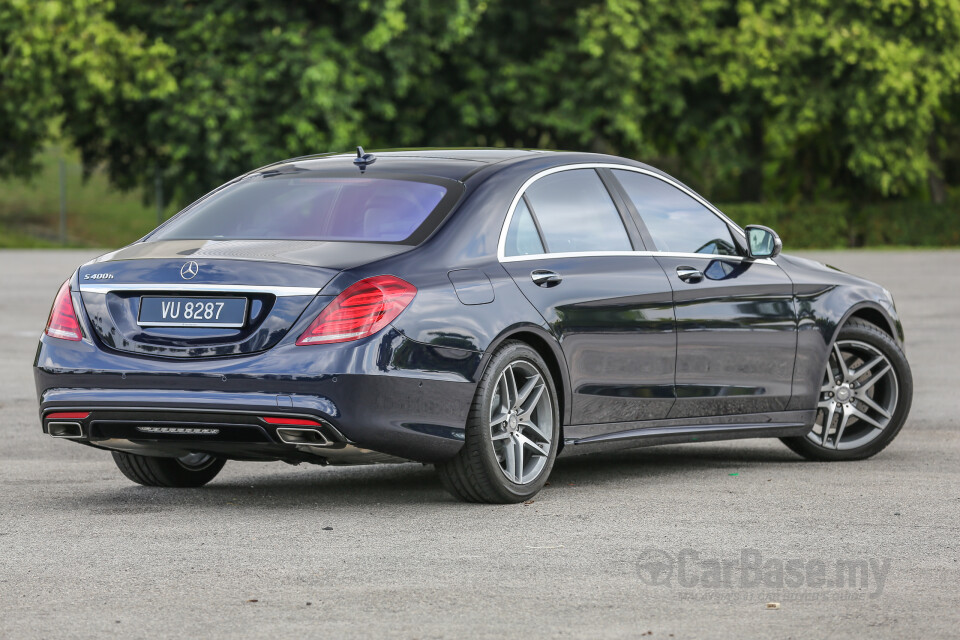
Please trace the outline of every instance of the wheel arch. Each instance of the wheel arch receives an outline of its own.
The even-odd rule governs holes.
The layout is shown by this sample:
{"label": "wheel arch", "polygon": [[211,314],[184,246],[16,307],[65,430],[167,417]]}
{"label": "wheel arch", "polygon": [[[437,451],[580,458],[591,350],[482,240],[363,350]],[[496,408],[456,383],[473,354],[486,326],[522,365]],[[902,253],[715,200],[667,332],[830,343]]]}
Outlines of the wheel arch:
{"label": "wheel arch", "polygon": [[897,336],[896,323],[879,304],[869,301],[863,301],[851,306],[837,322],[823,352],[818,370],[822,373],[830,356],[830,352],[842,329],[848,324],[851,319],[860,319],[868,321],[893,338],[895,342],[902,343]]}
{"label": "wheel arch", "polygon": [[902,335],[898,328],[898,324],[880,304],[870,301],[863,301],[852,306],[841,318],[834,329],[830,342],[830,346],[835,342],[840,331],[852,319],[861,319],[873,324],[886,333],[898,343],[902,343]]}
{"label": "wheel arch", "polygon": [[559,412],[561,423],[561,447],[562,445],[563,426],[568,423],[571,411],[571,393],[566,361],[561,348],[555,337],[543,328],[535,325],[519,325],[508,329],[499,334],[490,344],[484,354],[483,363],[478,372],[477,379],[479,380],[485,372],[492,355],[500,345],[509,340],[513,340],[525,343],[537,352],[544,360],[554,381],[559,403]]}

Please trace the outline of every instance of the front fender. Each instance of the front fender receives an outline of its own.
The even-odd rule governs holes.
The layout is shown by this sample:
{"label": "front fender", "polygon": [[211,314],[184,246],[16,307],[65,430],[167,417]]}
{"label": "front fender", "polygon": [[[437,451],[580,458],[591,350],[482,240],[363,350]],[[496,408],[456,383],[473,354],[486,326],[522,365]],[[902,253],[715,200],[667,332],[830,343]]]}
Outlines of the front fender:
{"label": "front fender", "polygon": [[808,410],[816,407],[823,375],[828,360],[831,347],[843,326],[853,317],[861,317],[876,324],[891,335],[902,347],[903,341],[902,327],[891,300],[888,304],[883,299],[883,289],[870,282],[860,285],[824,285],[813,291],[798,291],[796,298],[798,318],[798,337],[792,398],[786,410]]}

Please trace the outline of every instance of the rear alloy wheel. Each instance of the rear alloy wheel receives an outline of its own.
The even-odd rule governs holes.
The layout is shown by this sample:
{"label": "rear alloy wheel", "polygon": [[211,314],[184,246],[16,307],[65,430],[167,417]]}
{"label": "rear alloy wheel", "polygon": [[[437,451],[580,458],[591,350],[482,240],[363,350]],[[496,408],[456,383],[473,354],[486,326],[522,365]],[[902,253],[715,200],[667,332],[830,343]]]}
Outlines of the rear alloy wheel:
{"label": "rear alloy wheel", "polygon": [[863,459],[876,454],[888,445],[898,433],[909,411],[912,397],[912,376],[904,355],[897,344],[876,326],[854,319],[841,330],[829,356],[820,391],[816,422],[811,432],[804,436],[782,439],[791,449],[807,458],[818,460],[840,460]]}
{"label": "rear alloy wheel", "polygon": [[218,474],[227,460],[202,453],[193,453],[177,458],[151,457],[123,452],[113,452],[113,458],[119,469],[126,477],[134,482],[145,486],[178,488],[199,487],[209,482]]}
{"label": "rear alloy wheel", "polygon": [[466,428],[464,446],[455,458],[437,466],[443,485],[455,496],[465,501],[493,503],[520,503],[534,496],[544,485],[554,462],[559,444],[559,414],[555,388],[547,367],[538,353],[523,343],[507,342],[496,351],[477,389]]}

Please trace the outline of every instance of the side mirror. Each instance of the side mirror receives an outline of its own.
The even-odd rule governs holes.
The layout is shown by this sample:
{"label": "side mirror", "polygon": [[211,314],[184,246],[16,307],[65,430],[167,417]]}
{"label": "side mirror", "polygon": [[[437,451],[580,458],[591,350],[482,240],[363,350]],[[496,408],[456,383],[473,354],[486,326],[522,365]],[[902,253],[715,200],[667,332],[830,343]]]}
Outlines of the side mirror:
{"label": "side mirror", "polygon": [[745,228],[747,243],[747,258],[751,260],[776,257],[781,252],[782,246],[782,242],[778,235],[770,228],[758,225],[750,225]]}

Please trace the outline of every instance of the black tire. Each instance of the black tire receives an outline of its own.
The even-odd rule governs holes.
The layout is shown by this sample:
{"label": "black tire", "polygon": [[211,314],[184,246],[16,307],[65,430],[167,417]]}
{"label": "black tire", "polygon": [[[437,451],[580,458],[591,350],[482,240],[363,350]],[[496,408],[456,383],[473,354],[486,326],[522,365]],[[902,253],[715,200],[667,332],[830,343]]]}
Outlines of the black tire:
{"label": "black tire", "polygon": [[[558,451],[560,436],[560,420],[556,389],[548,368],[542,357],[524,342],[507,341],[496,350],[478,385],[466,424],[464,446],[454,458],[436,466],[442,484],[452,495],[466,502],[507,504],[523,502],[535,496],[546,483]],[[552,430],[548,455],[539,457],[547,460],[536,477],[522,484],[516,483],[505,475],[495,450],[490,422],[491,404],[497,391],[497,382],[507,366],[519,363],[531,365],[542,378],[545,384],[544,393],[549,395]]]}
{"label": "black tire", "polygon": [[809,460],[826,461],[862,460],[875,455],[888,446],[900,431],[909,413],[912,401],[913,383],[911,370],[904,354],[897,343],[886,333],[872,323],[852,318],[838,333],[837,341],[854,340],[866,343],[878,349],[890,363],[898,385],[897,403],[888,423],[875,439],[860,447],[847,449],[833,449],[825,448],[815,442],[807,435],[781,438],[782,442],[793,451]]}
{"label": "black tire", "polygon": [[211,456],[197,464],[188,464],[177,458],[151,457],[122,452],[112,452],[113,458],[120,471],[130,480],[143,486],[178,488],[199,487],[209,482],[218,474],[225,464],[225,459]]}

